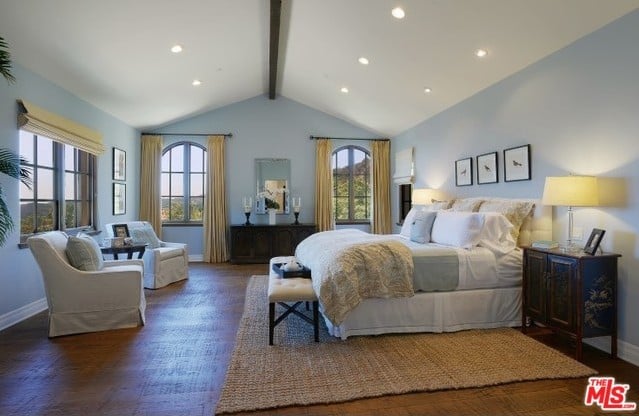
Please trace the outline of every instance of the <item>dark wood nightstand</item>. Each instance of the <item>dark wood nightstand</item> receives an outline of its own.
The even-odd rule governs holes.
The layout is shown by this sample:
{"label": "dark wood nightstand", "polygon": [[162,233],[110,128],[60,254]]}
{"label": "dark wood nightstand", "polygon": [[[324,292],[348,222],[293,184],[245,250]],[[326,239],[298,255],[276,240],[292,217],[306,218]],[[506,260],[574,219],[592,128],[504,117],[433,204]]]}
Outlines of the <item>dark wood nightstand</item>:
{"label": "dark wood nightstand", "polygon": [[563,332],[576,340],[576,360],[582,360],[582,338],[605,336],[611,336],[611,357],[616,359],[617,351],[617,259],[622,255],[611,253],[589,255],[582,252],[571,253],[556,249],[544,249],[525,247],[523,261],[522,302],[522,331],[526,334],[528,319],[556,331]]}

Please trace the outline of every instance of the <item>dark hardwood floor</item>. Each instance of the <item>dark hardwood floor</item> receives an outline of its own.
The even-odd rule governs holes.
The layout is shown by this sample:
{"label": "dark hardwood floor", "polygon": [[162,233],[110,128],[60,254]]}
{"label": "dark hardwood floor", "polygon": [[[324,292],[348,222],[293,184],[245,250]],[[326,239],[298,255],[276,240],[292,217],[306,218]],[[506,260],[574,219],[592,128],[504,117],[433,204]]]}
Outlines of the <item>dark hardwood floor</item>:
{"label": "dark hardwood floor", "polygon": [[[193,263],[190,268],[190,279],[155,291],[147,290],[147,326],[136,328],[47,339],[46,311],[0,332],[0,415],[212,415],[221,390],[243,308],[245,287],[251,274],[266,274],[268,265],[216,265]],[[583,406],[586,379],[572,379],[516,383],[494,387],[390,396],[337,404],[279,409],[254,414],[314,415],[373,414],[404,415],[444,415],[455,414],[474,415],[519,414],[542,415],[570,414],[577,415],[604,414],[599,408]],[[639,368],[621,360],[612,360],[602,352],[586,347],[583,362],[601,372],[631,386],[627,400],[639,402]],[[540,340],[570,353],[570,344],[555,337],[539,335]],[[294,388],[283,380],[281,388]]]}

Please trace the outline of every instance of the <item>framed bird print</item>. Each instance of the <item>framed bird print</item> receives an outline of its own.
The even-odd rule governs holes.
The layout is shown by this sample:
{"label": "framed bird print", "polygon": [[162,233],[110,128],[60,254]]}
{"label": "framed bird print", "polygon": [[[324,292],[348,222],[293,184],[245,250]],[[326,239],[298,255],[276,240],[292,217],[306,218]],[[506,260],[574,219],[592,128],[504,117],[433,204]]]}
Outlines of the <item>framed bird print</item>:
{"label": "framed bird print", "polygon": [[473,184],[472,161],[471,157],[463,159],[457,160],[455,163],[456,186],[468,186]]}
{"label": "framed bird print", "polygon": [[497,155],[497,152],[490,152],[492,153],[483,154],[476,157],[477,183],[481,185],[482,184],[498,183]]}
{"label": "framed bird print", "polygon": [[529,180],[531,179],[530,144],[512,148],[504,149],[504,181],[507,182]]}

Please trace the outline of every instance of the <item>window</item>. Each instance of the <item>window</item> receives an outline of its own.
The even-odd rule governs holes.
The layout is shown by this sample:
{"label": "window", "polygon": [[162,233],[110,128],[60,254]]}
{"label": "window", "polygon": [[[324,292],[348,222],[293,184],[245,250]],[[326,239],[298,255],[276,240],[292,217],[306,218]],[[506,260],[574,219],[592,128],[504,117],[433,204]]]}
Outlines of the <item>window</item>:
{"label": "window", "polygon": [[202,223],[206,176],[206,150],[198,144],[190,142],[181,142],[170,146],[163,151],[162,160],[161,189],[161,197],[162,203],[161,216],[163,223]]}
{"label": "window", "polygon": [[399,185],[399,224],[403,224],[405,218],[412,206],[412,184],[403,184]]}
{"label": "window", "polygon": [[333,181],[333,204],[336,223],[370,222],[371,205],[370,154],[366,149],[355,146],[345,146],[334,151],[332,157]]}
{"label": "window", "polygon": [[22,166],[32,170],[33,186],[29,190],[24,184],[20,185],[21,234],[25,235],[54,230],[68,230],[91,228],[94,223],[94,196],[95,156],[71,146],[63,144],[46,137],[20,130],[20,154],[30,162]]}

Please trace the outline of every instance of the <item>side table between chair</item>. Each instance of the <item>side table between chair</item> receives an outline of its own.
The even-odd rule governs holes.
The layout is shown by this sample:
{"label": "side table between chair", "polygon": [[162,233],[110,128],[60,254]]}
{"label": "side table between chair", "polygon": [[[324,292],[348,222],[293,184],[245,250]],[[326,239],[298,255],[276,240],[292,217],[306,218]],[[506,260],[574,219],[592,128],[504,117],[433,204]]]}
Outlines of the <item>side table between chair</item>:
{"label": "side table between chair", "polygon": [[133,253],[138,252],[137,258],[140,259],[143,257],[147,244],[135,244],[133,245],[126,245],[118,247],[101,247],[101,251],[103,255],[109,254],[113,255],[114,260],[119,260],[119,254],[123,253],[127,253],[127,259],[133,259]]}

